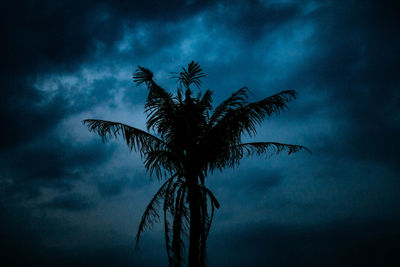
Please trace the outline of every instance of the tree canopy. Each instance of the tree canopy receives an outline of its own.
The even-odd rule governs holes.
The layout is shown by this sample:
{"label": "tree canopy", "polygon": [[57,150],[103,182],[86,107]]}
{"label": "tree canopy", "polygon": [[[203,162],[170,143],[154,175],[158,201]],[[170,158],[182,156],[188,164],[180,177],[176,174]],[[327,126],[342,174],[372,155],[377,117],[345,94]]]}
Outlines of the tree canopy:
{"label": "tree canopy", "polygon": [[212,108],[212,92],[208,90],[194,96],[193,87],[199,88],[202,84],[201,80],[205,75],[198,63],[192,61],[181,72],[174,74],[179,87],[175,96],[168,92],[154,81],[153,74],[149,69],[139,66],[132,79],[138,86],[145,85],[149,91],[144,110],[147,116],[146,131],[117,122],[94,119],[88,119],[83,121],[90,131],[97,133],[105,142],[111,137],[122,137],[130,149],[139,152],[150,175],[154,175],[164,182],[147,207],[140,222],[136,239],[138,244],[142,232],[161,218],[158,208],[162,207],[165,232],[166,248],[170,266],[180,266],[184,261],[185,236],[189,233],[189,266],[204,266],[206,257],[206,241],[215,211],[220,205],[213,193],[205,185],[206,176],[214,171],[237,166],[243,157],[252,155],[275,154],[285,151],[290,154],[303,150],[311,151],[304,146],[271,142],[262,142],[242,143],[243,135],[255,136],[263,120],[274,114],[279,114],[287,109],[287,104],[297,96],[294,90],[283,91],[255,102],[249,102],[249,89],[244,86],[216,107]]}

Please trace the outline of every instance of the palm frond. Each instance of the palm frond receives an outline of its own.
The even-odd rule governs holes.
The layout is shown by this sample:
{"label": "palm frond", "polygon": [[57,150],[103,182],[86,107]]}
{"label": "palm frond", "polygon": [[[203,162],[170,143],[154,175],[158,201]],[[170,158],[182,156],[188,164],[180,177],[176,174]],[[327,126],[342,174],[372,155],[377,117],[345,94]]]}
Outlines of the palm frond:
{"label": "palm frond", "polygon": [[208,236],[212,223],[214,215],[215,208],[216,207],[214,202],[214,205],[212,202],[211,207],[211,213],[209,221],[206,227],[206,237]]}
{"label": "palm frond", "polygon": [[290,90],[288,91],[283,91],[260,101],[247,104],[236,109],[230,109],[219,121],[214,127],[229,133],[232,135],[226,138],[231,138],[232,140],[240,138],[241,134],[245,132],[251,136],[256,134],[256,126],[260,125],[265,118],[270,116],[274,113],[278,114],[286,109],[287,109],[287,103],[291,101],[295,96],[295,91]]}
{"label": "palm frond", "polygon": [[133,75],[133,80],[138,86],[145,82],[149,90],[147,101],[145,106],[146,112],[150,112],[156,109],[165,102],[172,101],[172,95],[163,88],[156,83],[153,79],[153,73],[148,69],[138,66],[138,68]]}
{"label": "palm frond", "polygon": [[283,151],[286,151],[289,155],[303,150],[307,151],[311,154],[311,150],[303,146],[299,145],[286,144],[274,142],[254,142],[250,143],[245,143],[237,145],[231,147],[231,152],[234,157],[238,158],[242,158],[243,156],[260,155],[268,153],[273,154],[278,154]]}
{"label": "palm frond", "polygon": [[265,155],[271,156],[286,151],[289,155],[303,150],[307,151],[311,154],[311,150],[306,147],[299,145],[286,144],[275,142],[264,142],[242,143],[237,144],[237,143],[225,141],[222,136],[219,147],[216,143],[209,145],[206,151],[208,151],[208,161],[204,163],[203,168],[204,172],[208,171],[212,172],[216,169],[221,171],[227,167],[234,167],[239,165],[241,159],[246,156],[267,154]]}
{"label": "palm frond", "polygon": [[263,118],[266,116],[270,116],[274,113],[278,114],[288,108],[287,103],[291,102],[291,100],[296,98],[296,92],[293,90],[286,90],[266,98],[260,101],[248,104],[245,108],[249,110],[253,110],[256,113],[261,117]]}
{"label": "palm frond", "polygon": [[178,155],[171,151],[163,149],[154,149],[146,153],[145,164],[146,170],[150,172],[150,177],[154,172],[159,179],[162,175],[162,171],[165,170],[171,173],[173,171],[181,170],[184,167],[182,167],[180,159]]}
{"label": "palm frond", "polygon": [[209,90],[207,90],[203,95],[203,96],[199,102],[200,109],[205,111],[207,110],[211,110],[212,108],[211,104],[212,102],[212,92]]}
{"label": "palm frond", "polygon": [[[172,261],[172,257],[170,251],[172,250],[170,242],[170,235],[169,237],[170,229],[170,223],[168,219],[168,212],[167,214],[169,207],[168,209],[169,204],[168,197],[166,197],[164,199],[164,205],[163,209],[164,217],[164,232],[165,238],[166,250],[168,258],[169,263],[173,262]],[[169,187],[171,186],[167,186],[167,191],[169,191]],[[169,195],[169,192],[167,192],[166,195],[167,196]]]}
{"label": "palm frond", "polygon": [[172,95],[168,95],[161,98],[152,98],[152,100],[147,102],[145,106],[145,111],[147,115],[147,121],[146,125],[148,130],[155,130],[163,136],[167,133],[173,124],[176,119],[176,111],[177,109],[176,104],[173,100]]}
{"label": "palm frond", "polygon": [[200,227],[200,243],[199,250],[200,266],[205,266],[205,261],[207,253],[206,252],[207,229],[210,220],[208,210],[208,205],[207,196],[204,192],[200,191],[199,197],[200,209],[200,222],[201,220]]}
{"label": "palm frond", "polygon": [[133,75],[133,82],[136,83],[137,86],[141,85],[143,83],[147,84],[145,85],[149,85],[152,83],[153,79],[153,74],[149,69],[139,66],[138,67],[138,68],[134,74]]}
{"label": "palm frond", "polygon": [[173,259],[172,266],[181,266],[181,263],[184,262],[183,254],[185,249],[184,242],[182,239],[182,235],[184,227],[183,221],[185,208],[185,202],[184,202],[186,191],[186,186],[182,186],[178,189],[175,204],[175,211],[173,223],[173,231],[172,250],[173,254],[172,261]]}
{"label": "palm frond", "polygon": [[200,186],[200,189],[208,196],[209,196],[210,199],[213,205],[218,209],[220,206],[219,202],[217,200],[213,194],[208,188],[204,186]]}
{"label": "palm frond", "polygon": [[138,245],[140,238],[141,233],[147,228],[150,228],[155,222],[159,220],[159,215],[157,211],[157,208],[160,203],[161,199],[165,198],[167,190],[173,181],[173,179],[179,174],[177,173],[176,173],[167,180],[161,187],[154,196],[148,205],[141,219],[136,236],[136,247],[138,247]]}
{"label": "palm frond", "polygon": [[173,112],[175,104],[174,97],[164,89],[153,81],[153,73],[149,70],[145,68],[139,66],[138,69],[134,75],[134,81],[139,85],[145,83],[149,90],[147,101],[145,105],[145,111],[148,119],[146,124],[148,130],[157,130],[157,132],[161,133],[165,132],[168,127],[169,121],[164,123],[166,119],[174,117],[172,112]]}
{"label": "palm frond", "polygon": [[157,137],[137,128],[133,127],[127,125],[122,123],[103,120],[91,119],[87,119],[83,121],[84,126],[85,124],[91,132],[96,132],[102,139],[104,143],[111,137],[117,138],[118,135],[122,135],[128,146],[130,150],[138,151],[142,154],[151,150],[158,148],[165,147],[166,143]]}
{"label": "palm frond", "polygon": [[210,124],[211,126],[225,116],[230,110],[239,108],[243,106],[248,103],[247,102],[249,90],[247,87],[243,87],[234,93],[229,98],[224,101],[218,106],[215,109],[210,119]]}
{"label": "palm frond", "polygon": [[164,213],[164,218],[165,238],[167,254],[169,261],[169,266],[173,266],[172,265],[174,261],[172,246],[170,238],[170,234],[171,230],[170,227],[170,223],[168,219],[168,215],[171,214],[173,217],[175,213],[175,206],[174,208],[175,198],[175,192],[178,187],[182,186],[182,181],[179,179],[182,177],[178,177],[178,181],[174,183],[169,183],[166,189],[164,201],[164,205],[163,209]]}
{"label": "palm frond", "polygon": [[189,89],[191,84],[193,84],[197,87],[199,88],[201,84],[201,78],[205,77],[206,76],[203,72],[200,66],[197,62],[193,61],[188,64],[188,66],[186,70],[183,66],[182,68],[182,72],[180,72],[177,76],[173,76],[174,79],[175,77],[180,84],[180,86],[184,85],[186,89]]}
{"label": "palm frond", "polygon": [[[203,185],[199,185],[200,193],[200,204],[201,218],[200,216],[201,223],[200,228],[201,226],[200,245],[200,256],[201,266],[205,266],[206,254],[206,242],[211,226],[214,214],[215,207],[219,208],[220,205],[211,191]],[[209,214],[208,209],[208,199],[210,199],[211,215]]]}

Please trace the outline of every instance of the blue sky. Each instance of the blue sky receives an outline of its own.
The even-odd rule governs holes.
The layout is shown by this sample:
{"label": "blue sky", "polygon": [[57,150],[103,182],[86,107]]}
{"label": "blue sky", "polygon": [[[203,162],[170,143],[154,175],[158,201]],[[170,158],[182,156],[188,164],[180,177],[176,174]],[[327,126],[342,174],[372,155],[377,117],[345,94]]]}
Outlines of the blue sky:
{"label": "blue sky", "polygon": [[209,176],[206,181],[221,204],[214,221],[208,243],[208,261],[210,266],[285,266],[302,265],[306,266],[387,265],[395,256],[399,241],[399,148],[400,25],[394,4],[389,1],[316,1],[267,0],[263,1],[48,1],[16,3],[4,2],[1,9],[2,54],[0,116],[3,125],[0,134],[0,234],[3,239],[0,256],[10,263],[50,265],[58,264],[159,266],[167,262],[161,225],[156,225],[142,236],[141,250],[134,251],[134,237],[143,211],[160,184],[155,178],[149,179],[139,155],[130,152],[121,139],[105,143],[81,124],[82,119],[93,118],[120,121],[145,130],[144,104],[147,92],[145,87],[136,87],[131,79],[138,65],[152,69],[157,82],[173,93],[178,86],[170,75],[193,60],[198,61],[206,74],[201,91],[211,89],[214,94],[214,107],[244,85],[252,91],[251,100],[258,100],[283,90],[297,90],[298,98],[289,105],[290,109],[265,121],[254,138],[244,137],[244,140],[281,142],[305,145],[313,151],[312,155],[302,152],[290,156],[254,157],[243,160],[238,168]]}

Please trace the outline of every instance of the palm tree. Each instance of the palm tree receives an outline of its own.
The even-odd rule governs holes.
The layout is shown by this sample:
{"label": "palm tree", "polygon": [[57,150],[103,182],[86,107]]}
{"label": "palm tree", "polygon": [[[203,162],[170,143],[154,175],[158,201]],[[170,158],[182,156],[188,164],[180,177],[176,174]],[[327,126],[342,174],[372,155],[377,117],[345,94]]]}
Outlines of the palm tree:
{"label": "palm tree", "polygon": [[245,86],[212,110],[212,94],[210,90],[193,97],[192,86],[199,88],[201,84],[201,78],[205,76],[198,63],[193,61],[175,76],[179,85],[176,96],[169,93],[155,82],[151,71],[139,66],[132,79],[138,86],[144,83],[149,92],[145,108],[147,116],[147,132],[118,122],[92,119],[82,121],[91,131],[96,132],[105,141],[112,137],[122,136],[131,150],[138,151],[144,160],[145,166],[149,173],[155,175],[159,179],[165,179],[164,183],[149,203],[141,219],[136,238],[136,244],[138,245],[141,233],[160,218],[158,207],[162,206],[165,234],[166,249],[170,266],[181,266],[184,261],[185,242],[189,241],[188,266],[205,266],[206,252],[206,241],[212,221],[215,208],[219,209],[220,205],[214,195],[205,185],[207,175],[217,169],[221,171],[225,168],[237,166],[244,156],[270,153],[277,154],[285,150],[289,154],[302,150],[309,150],[303,146],[270,142],[242,143],[243,134],[254,136],[258,125],[266,118],[275,113],[278,114],[287,108],[286,104],[296,97],[294,91],[284,91],[256,102],[248,102],[249,91]]}

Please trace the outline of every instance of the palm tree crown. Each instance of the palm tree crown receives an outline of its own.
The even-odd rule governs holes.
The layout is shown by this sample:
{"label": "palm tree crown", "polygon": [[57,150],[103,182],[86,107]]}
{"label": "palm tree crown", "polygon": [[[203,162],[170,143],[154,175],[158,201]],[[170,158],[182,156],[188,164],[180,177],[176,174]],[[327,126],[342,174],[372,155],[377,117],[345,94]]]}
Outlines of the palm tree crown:
{"label": "palm tree crown", "polygon": [[245,86],[233,94],[214,109],[212,109],[212,92],[208,90],[193,97],[192,86],[201,87],[201,78],[205,76],[198,63],[193,61],[175,76],[179,85],[176,96],[170,94],[153,80],[153,73],[149,70],[139,66],[132,79],[138,86],[144,84],[149,91],[145,109],[147,116],[147,132],[121,123],[94,119],[89,119],[82,121],[88,128],[101,136],[104,142],[110,137],[122,136],[130,149],[140,152],[148,172],[165,181],[147,207],[140,222],[136,240],[138,245],[141,233],[159,219],[160,215],[157,208],[162,205],[165,230],[166,249],[170,266],[180,266],[184,261],[185,237],[189,231],[189,266],[204,266],[206,255],[206,241],[212,221],[215,208],[219,208],[219,204],[212,192],[205,185],[205,179],[209,173],[217,169],[222,171],[224,168],[237,166],[242,158],[253,154],[278,153],[286,150],[289,154],[302,150],[308,150],[305,146],[285,144],[274,142],[264,142],[242,143],[243,133],[253,137],[256,133],[256,128],[264,119],[287,109],[287,103],[295,98],[295,90],[284,91],[256,102],[248,102],[249,91]]}

